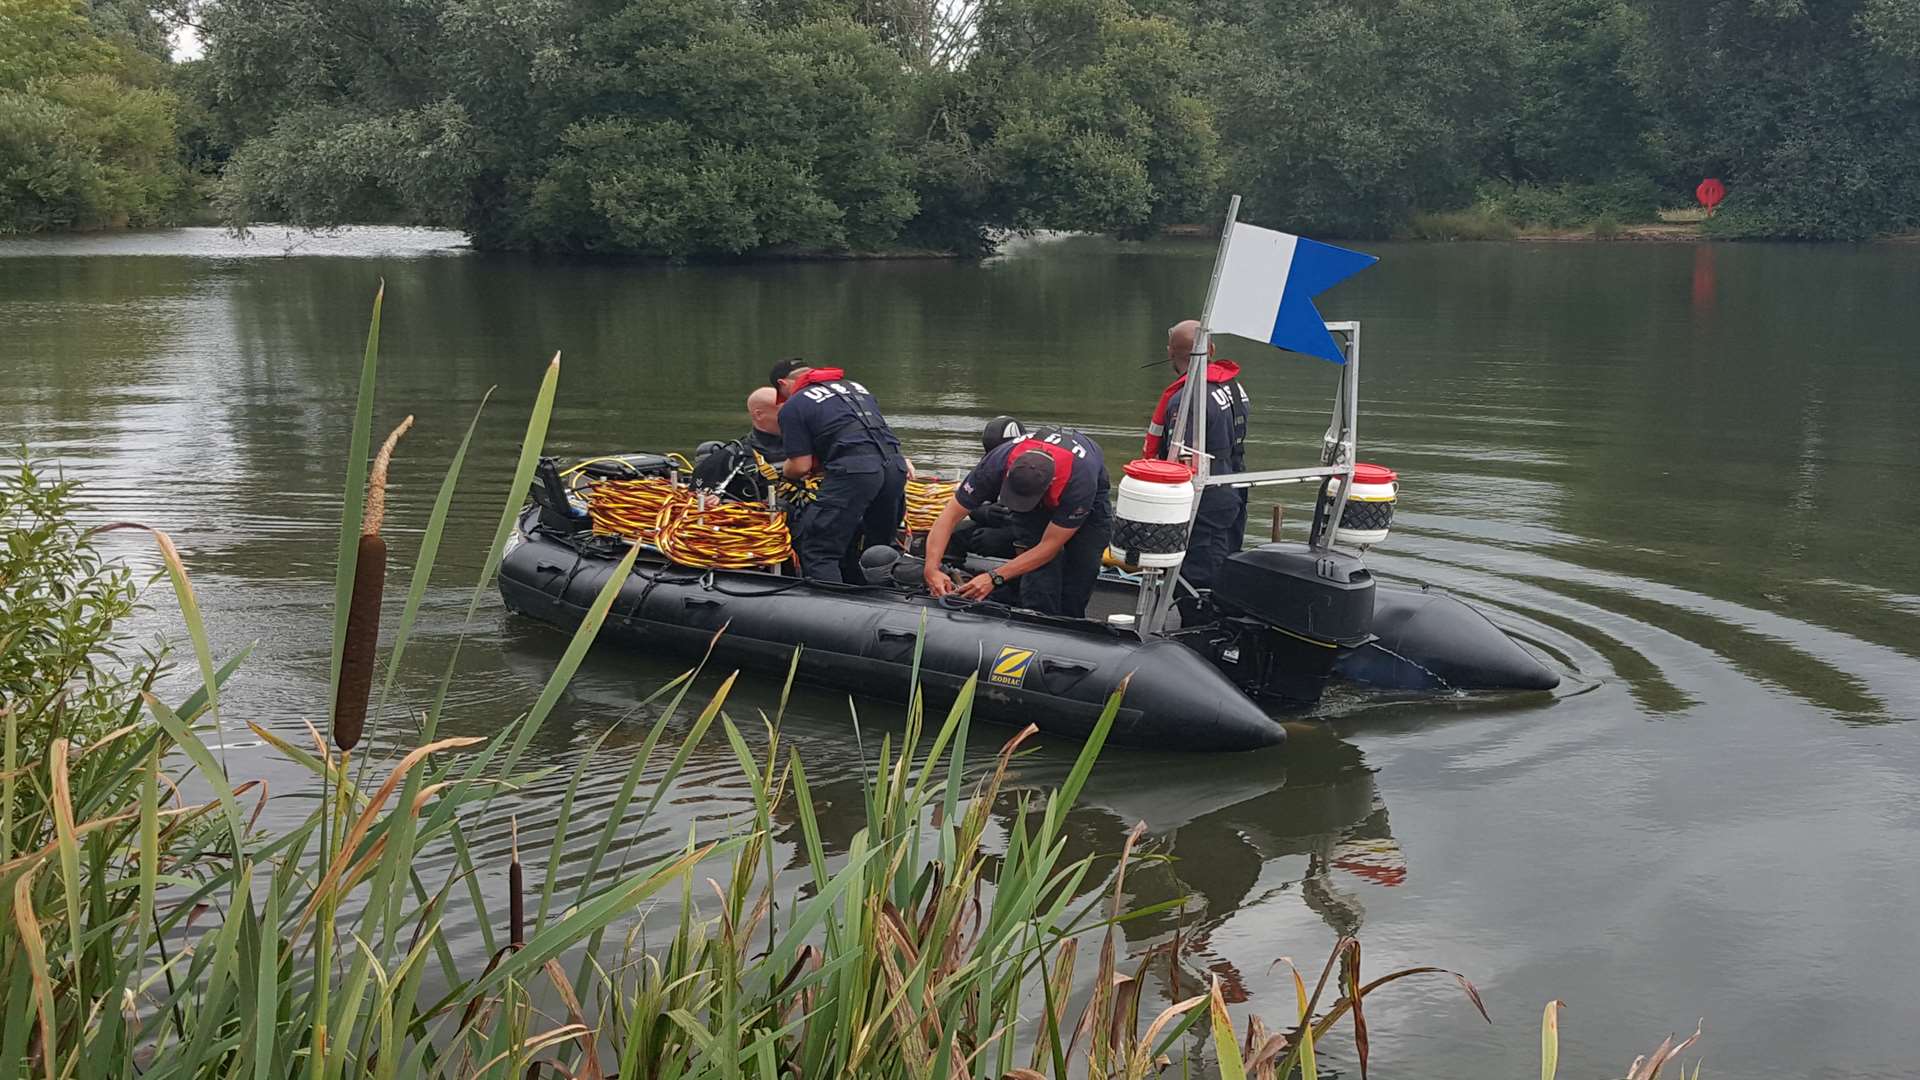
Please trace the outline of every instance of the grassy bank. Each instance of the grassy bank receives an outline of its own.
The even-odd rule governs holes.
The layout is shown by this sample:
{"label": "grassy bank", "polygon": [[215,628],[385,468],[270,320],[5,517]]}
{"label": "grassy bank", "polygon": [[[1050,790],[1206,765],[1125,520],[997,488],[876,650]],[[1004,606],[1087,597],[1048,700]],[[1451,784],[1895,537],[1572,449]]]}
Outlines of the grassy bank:
{"label": "grassy bank", "polygon": [[[384,460],[405,450],[403,423],[371,465],[380,310],[376,299],[346,471],[333,633],[334,699],[308,702],[304,735],[232,711],[221,690],[248,659],[209,640],[187,564],[164,533],[151,531],[200,688],[173,702],[155,692],[163,658],[122,649],[114,624],[132,602],[131,583],[72,523],[75,492],[45,471],[23,466],[0,488],[12,562],[0,562],[0,672],[6,676],[0,800],[0,1061],[12,1072],[48,1077],[840,1077],[1141,1077],[1169,1072],[1316,1077],[1315,1045],[1339,1027],[1369,1069],[1368,1001],[1410,979],[1456,980],[1477,1009],[1479,996],[1463,978],[1430,967],[1366,975],[1358,942],[1343,938],[1319,971],[1294,976],[1297,1000],[1279,1016],[1233,1018],[1216,984],[1156,1006],[1144,990],[1180,939],[1124,956],[1116,927],[1177,905],[1129,906],[1126,875],[1145,852],[1138,825],[1118,850],[1069,859],[1064,818],[1097,761],[1120,700],[1115,696],[1061,786],[1042,793],[1011,788],[1008,771],[1032,730],[1017,733],[984,770],[967,767],[971,685],[944,717],[910,705],[903,727],[881,741],[862,785],[862,827],[830,857],[803,759],[780,741],[781,710],[748,720],[729,711],[730,675],[703,704],[691,696],[699,668],[663,687],[643,739],[618,762],[597,743],[562,777],[529,752],[608,614],[624,573],[612,574],[528,711],[488,738],[445,738],[459,647],[440,673],[415,673],[406,655],[478,417],[447,464],[404,590],[385,590]],[[720,838],[688,836],[676,850],[648,857],[632,849],[698,746],[730,748],[753,807]],[[557,358],[546,369],[467,613],[480,611],[546,434],[560,374]],[[484,862],[476,836],[509,828],[517,793],[564,789],[552,840]],[[275,791],[236,772],[220,741],[241,723],[308,776],[305,790]],[[609,767],[624,775],[612,805],[575,813],[582,778]],[[782,890],[776,833],[798,845],[803,886]],[[284,828],[259,828],[267,801],[308,808]],[[1557,1012],[1549,1007],[1542,1052],[1557,1058]],[[480,949],[452,931],[478,927]],[[388,702],[430,701],[417,715]]]}

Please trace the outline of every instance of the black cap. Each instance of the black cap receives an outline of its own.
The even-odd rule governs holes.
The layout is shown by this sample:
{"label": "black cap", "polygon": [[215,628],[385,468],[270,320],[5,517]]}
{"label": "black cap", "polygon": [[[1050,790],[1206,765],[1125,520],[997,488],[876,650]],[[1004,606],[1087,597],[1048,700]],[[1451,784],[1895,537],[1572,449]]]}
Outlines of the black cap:
{"label": "black cap", "polygon": [[1026,434],[1025,430],[1018,420],[1012,416],[1002,415],[995,417],[987,422],[982,432],[982,440],[983,450],[989,452],[1010,440]]}
{"label": "black cap", "polygon": [[791,358],[779,361],[773,365],[770,374],[769,385],[777,390],[781,381],[791,376],[794,371],[812,366],[806,360],[799,358]]}
{"label": "black cap", "polygon": [[1041,450],[1029,450],[1020,454],[1010,463],[997,500],[1001,505],[1014,512],[1027,512],[1036,508],[1055,478],[1056,464],[1052,456]]}

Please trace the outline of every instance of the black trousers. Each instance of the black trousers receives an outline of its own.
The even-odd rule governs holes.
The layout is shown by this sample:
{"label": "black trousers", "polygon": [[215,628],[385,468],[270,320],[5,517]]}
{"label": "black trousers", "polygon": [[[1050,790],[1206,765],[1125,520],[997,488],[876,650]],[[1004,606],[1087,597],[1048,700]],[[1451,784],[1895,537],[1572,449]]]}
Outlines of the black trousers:
{"label": "black trousers", "polygon": [[[1052,561],[1009,582],[1003,590],[996,590],[995,599],[1047,614],[1084,618],[1112,531],[1112,510],[1104,498],[1096,500],[1087,520]],[[1017,516],[1015,521],[1021,549],[1037,544],[1050,521],[1046,510]]]}
{"label": "black trousers", "polygon": [[904,486],[906,478],[904,463],[896,457],[875,471],[852,472],[829,465],[817,495],[801,516],[793,540],[805,577],[823,581],[860,583],[864,579],[859,567],[859,554],[870,546],[895,544],[904,512]]}
{"label": "black trousers", "polygon": [[[1210,590],[1221,563],[1243,548],[1248,509],[1248,493],[1246,489],[1210,488],[1203,493],[1198,514],[1190,535],[1187,553],[1179,571],[1180,578],[1197,590]],[[1199,601],[1182,589],[1178,600],[1183,626],[1197,623],[1201,613]]]}

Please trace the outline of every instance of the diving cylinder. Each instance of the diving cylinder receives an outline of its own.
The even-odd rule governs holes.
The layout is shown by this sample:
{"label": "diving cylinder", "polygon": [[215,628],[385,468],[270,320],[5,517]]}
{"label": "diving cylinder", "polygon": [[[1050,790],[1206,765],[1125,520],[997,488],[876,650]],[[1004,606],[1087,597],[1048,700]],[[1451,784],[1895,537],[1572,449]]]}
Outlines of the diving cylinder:
{"label": "diving cylinder", "polygon": [[[1342,511],[1340,524],[1333,543],[1363,549],[1385,542],[1390,532],[1398,489],[1397,474],[1391,469],[1375,464],[1355,463],[1353,475],[1353,488]],[[1338,499],[1341,480],[1336,477],[1328,480],[1326,489],[1329,499]]]}
{"label": "diving cylinder", "polygon": [[1169,569],[1179,566],[1184,559],[1194,498],[1191,468],[1181,463],[1161,460],[1141,459],[1127,463],[1118,491],[1110,549],[1115,558],[1128,565],[1156,569]]}

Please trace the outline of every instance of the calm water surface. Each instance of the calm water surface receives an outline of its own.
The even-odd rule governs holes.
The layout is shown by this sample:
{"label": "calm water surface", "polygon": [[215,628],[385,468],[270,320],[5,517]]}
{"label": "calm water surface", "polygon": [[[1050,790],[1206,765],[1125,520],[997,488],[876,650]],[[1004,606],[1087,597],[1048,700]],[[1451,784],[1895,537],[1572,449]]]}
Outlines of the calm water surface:
{"label": "calm water surface", "polygon": [[[1911,1027],[1920,993],[1920,746],[1909,720],[1920,714],[1920,363],[1919,246],[1380,245],[1381,265],[1327,297],[1326,315],[1366,321],[1361,455],[1402,473],[1401,525],[1373,565],[1469,595],[1571,672],[1546,701],[1329,699],[1311,718],[1321,732],[1278,753],[1204,759],[1110,752],[1072,822],[1078,850],[1112,852],[1140,819],[1174,861],[1128,877],[1136,902],[1189,897],[1180,963],[1185,990],[1210,974],[1269,1018],[1291,1007],[1281,956],[1316,965],[1339,932],[1360,933],[1372,968],[1437,962],[1475,979],[1498,1023],[1489,1030],[1445,983],[1405,984],[1370,1006],[1378,1062],[1406,1076],[1522,1076],[1536,1068],[1538,1012],[1549,997],[1568,1001],[1563,1076],[1612,1076],[1666,1033],[1706,1017],[1708,1072],[1727,1077],[1910,1076],[1920,1065]],[[672,269],[472,255],[446,234],[372,229],[324,239],[264,231],[247,244],[193,231],[0,244],[0,440],[27,444],[88,483],[99,515],[168,528],[187,553],[222,651],[260,643],[230,695],[226,744],[235,772],[272,778],[286,818],[304,813],[304,778],[238,726],[247,717],[293,736],[324,699],[340,474],[369,296],[387,280],[379,428],[411,410],[419,419],[396,464],[389,531],[398,563],[410,556],[447,458],[489,387],[499,387],[482,423],[404,682],[421,695],[455,641],[540,370],[556,348],[565,352],[552,452],[680,448],[743,431],[742,396],[783,355],[831,357],[872,387],[922,467],[965,467],[981,421],[997,412],[1080,425],[1125,461],[1166,374],[1139,368],[1204,292],[1209,244],[1037,243],[983,264],[910,262]],[[541,737],[545,756],[564,768],[614,728],[579,797],[589,818],[607,805],[647,719],[631,706],[678,666],[609,652],[592,658]],[[506,615],[490,590],[462,654],[449,728],[489,733],[529,705],[564,642],[552,631]],[[1254,467],[1303,464],[1324,425],[1333,369],[1249,346],[1235,349],[1256,404]],[[860,759],[844,699],[803,693],[787,718],[839,844],[858,826]],[[667,851],[693,826],[724,832],[747,803],[729,754],[715,745],[698,754],[638,850]],[[524,844],[553,819],[565,775],[518,804]],[[1047,747],[1021,765],[1021,783],[1057,782],[1073,748]],[[1171,915],[1128,928],[1135,956],[1173,933]],[[861,712],[869,749],[899,710],[869,703]],[[742,720],[776,700],[775,688],[750,686],[735,701]],[[159,596],[144,632],[178,633]],[[972,749],[984,761],[1005,733],[986,733]]]}

